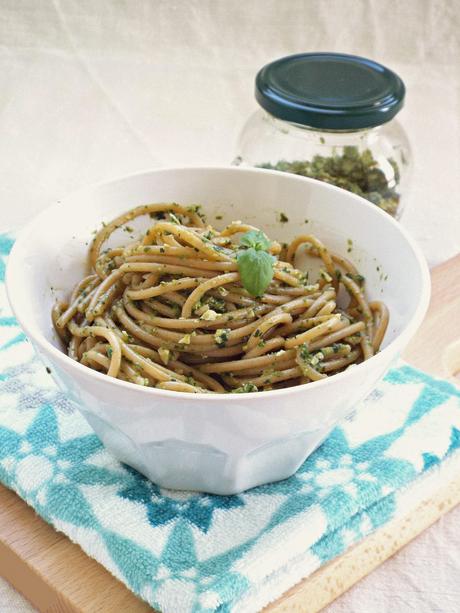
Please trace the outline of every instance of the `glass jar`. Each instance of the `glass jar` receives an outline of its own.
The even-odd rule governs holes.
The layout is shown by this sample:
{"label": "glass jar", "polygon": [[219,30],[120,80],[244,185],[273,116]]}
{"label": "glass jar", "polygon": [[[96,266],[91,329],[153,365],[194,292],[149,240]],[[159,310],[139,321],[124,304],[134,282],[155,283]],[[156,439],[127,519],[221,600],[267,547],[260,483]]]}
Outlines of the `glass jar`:
{"label": "glass jar", "polygon": [[258,110],[248,119],[239,138],[236,158],[233,163],[278,170],[315,178],[359,194],[398,219],[405,203],[410,175],[410,146],[404,130],[394,118],[403,105],[405,90],[403,82],[395,73],[380,65],[367,59],[342,54],[318,53],[285,57],[265,66],[256,76],[256,98],[262,108]]}

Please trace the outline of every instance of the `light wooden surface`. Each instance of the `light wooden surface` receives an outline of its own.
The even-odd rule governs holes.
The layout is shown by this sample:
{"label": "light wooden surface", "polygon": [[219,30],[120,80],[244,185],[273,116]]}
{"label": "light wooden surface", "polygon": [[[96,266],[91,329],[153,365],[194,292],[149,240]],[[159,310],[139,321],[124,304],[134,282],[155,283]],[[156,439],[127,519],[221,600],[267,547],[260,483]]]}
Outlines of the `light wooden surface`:
{"label": "light wooden surface", "polygon": [[460,254],[437,267],[432,272],[432,295],[429,310],[419,332],[411,342],[404,354],[404,358],[413,365],[438,377],[451,377],[460,370]]}
{"label": "light wooden surface", "polygon": [[47,613],[141,613],[152,611],[151,607],[139,599],[99,564],[88,556],[76,545],[41,519],[36,513],[13,492],[0,486],[0,574],[4,577],[38,609]]}
{"label": "light wooden surface", "polygon": [[[9,490],[0,486],[0,573],[41,611],[48,613],[111,613],[122,611],[137,613],[151,610],[149,606],[135,597],[126,587],[95,561],[87,557],[80,548],[40,519],[30,507]],[[451,484],[442,484],[430,500],[425,500],[408,516],[390,523],[291,589],[279,600],[266,608],[267,612],[302,611],[306,613],[316,613],[383,562],[460,501],[460,475]],[[452,376],[460,364],[460,255],[438,267],[432,273],[433,292],[431,306],[424,324],[404,355],[409,362],[435,375]]]}

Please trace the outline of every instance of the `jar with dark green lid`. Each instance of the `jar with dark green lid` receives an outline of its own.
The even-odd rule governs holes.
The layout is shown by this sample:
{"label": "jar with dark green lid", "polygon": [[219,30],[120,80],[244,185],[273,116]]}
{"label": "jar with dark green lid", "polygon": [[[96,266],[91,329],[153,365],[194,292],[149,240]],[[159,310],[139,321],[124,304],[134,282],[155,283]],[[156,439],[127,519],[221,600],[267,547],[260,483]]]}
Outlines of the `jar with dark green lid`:
{"label": "jar with dark green lid", "polygon": [[325,181],[358,194],[399,219],[404,205],[410,171],[410,148],[405,132],[395,118],[404,103],[405,89],[403,81],[391,70],[373,61],[355,56],[333,53],[307,53],[281,58],[263,67],[256,76],[255,96],[260,108],[247,121],[239,138],[237,154],[234,163],[284,171]]}

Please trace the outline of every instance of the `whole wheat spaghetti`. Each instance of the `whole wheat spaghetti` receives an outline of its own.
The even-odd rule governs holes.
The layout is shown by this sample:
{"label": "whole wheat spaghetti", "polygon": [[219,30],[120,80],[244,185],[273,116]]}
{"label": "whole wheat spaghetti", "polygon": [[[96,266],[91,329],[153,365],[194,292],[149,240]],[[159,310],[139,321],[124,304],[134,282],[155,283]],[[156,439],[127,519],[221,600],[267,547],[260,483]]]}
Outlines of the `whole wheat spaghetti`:
{"label": "whole wheat spaghetti", "polygon": [[[381,301],[368,302],[364,289],[364,279],[349,260],[330,251],[313,235],[298,236],[288,245],[271,242],[268,251],[273,257],[273,278],[261,295],[251,295],[242,282],[237,256],[242,234],[256,229],[246,223],[234,222],[220,231],[206,224],[198,207],[185,207],[172,203],[139,206],[106,224],[96,235],[89,250],[89,274],[78,283],[67,302],[56,302],[52,315],[55,328],[73,359],[93,369],[128,382],[172,391],[221,393],[263,391],[312,382],[330,376],[371,357],[380,348],[388,323],[388,310]],[[103,249],[112,232],[144,214],[149,220],[149,228],[142,238],[123,247]],[[301,250],[323,261],[319,279],[312,283],[307,274],[295,267],[296,256]],[[341,285],[349,295],[348,304],[338,306],[337,297]]]}

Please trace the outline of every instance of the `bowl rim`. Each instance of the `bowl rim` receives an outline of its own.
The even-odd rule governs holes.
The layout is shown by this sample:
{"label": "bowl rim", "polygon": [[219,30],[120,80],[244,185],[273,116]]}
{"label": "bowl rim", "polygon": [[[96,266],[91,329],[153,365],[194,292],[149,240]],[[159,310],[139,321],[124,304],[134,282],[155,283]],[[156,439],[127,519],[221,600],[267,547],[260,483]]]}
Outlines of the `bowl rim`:
{"label": "bowl rim", "polygon": [[[74,368],[82,374],[100,382],[145,394],[145,397],[184,398],[191,402],[208,402],[226,400],[233,402],[273,398],[295,393],[304,393],[308,390],[316,390],[327,385],[340,382],[358,369],[367,368],[369,362],[394,351],[395,346],[411,338],[424,319],[429,304],[431,292],[431,281],[427,262],[419,246],[405,228],[392,217],[381,209],[364,198],[339,187],[311,178],[273,170],[242,166],[224,165],[181,165],[150,168],[104,180],[75,190],[48,206],[29,221],[19,232],[8,258],[5,277],[5,284],[7,296],[14,315],[26,335],[46,353],[50,353],[64,367]],[[238,393],[188,393],[142,386],[105,375],[75,361],[45,338],[41,332],[35,333],[21,315],[21,308],[14,299],[15,292],[12,271],[15,265],[16,253],[23,249],[28,235],[41,220],[62,207],[70,199],[99,189],[109,185],[145,175],[167,173],[180,171],[205,172],[212,171],[235,173],[282,175],[289,181],[308,182],[321,185],[321,189],[344,193],[382,218],[384,222],[394,226],[412,250],[419,268],[421,279],[421,296],[413,316],[400,333],[386,347],[364,362],[354,366],[352,371],[346,370],[321,380],[275,390]]]}

